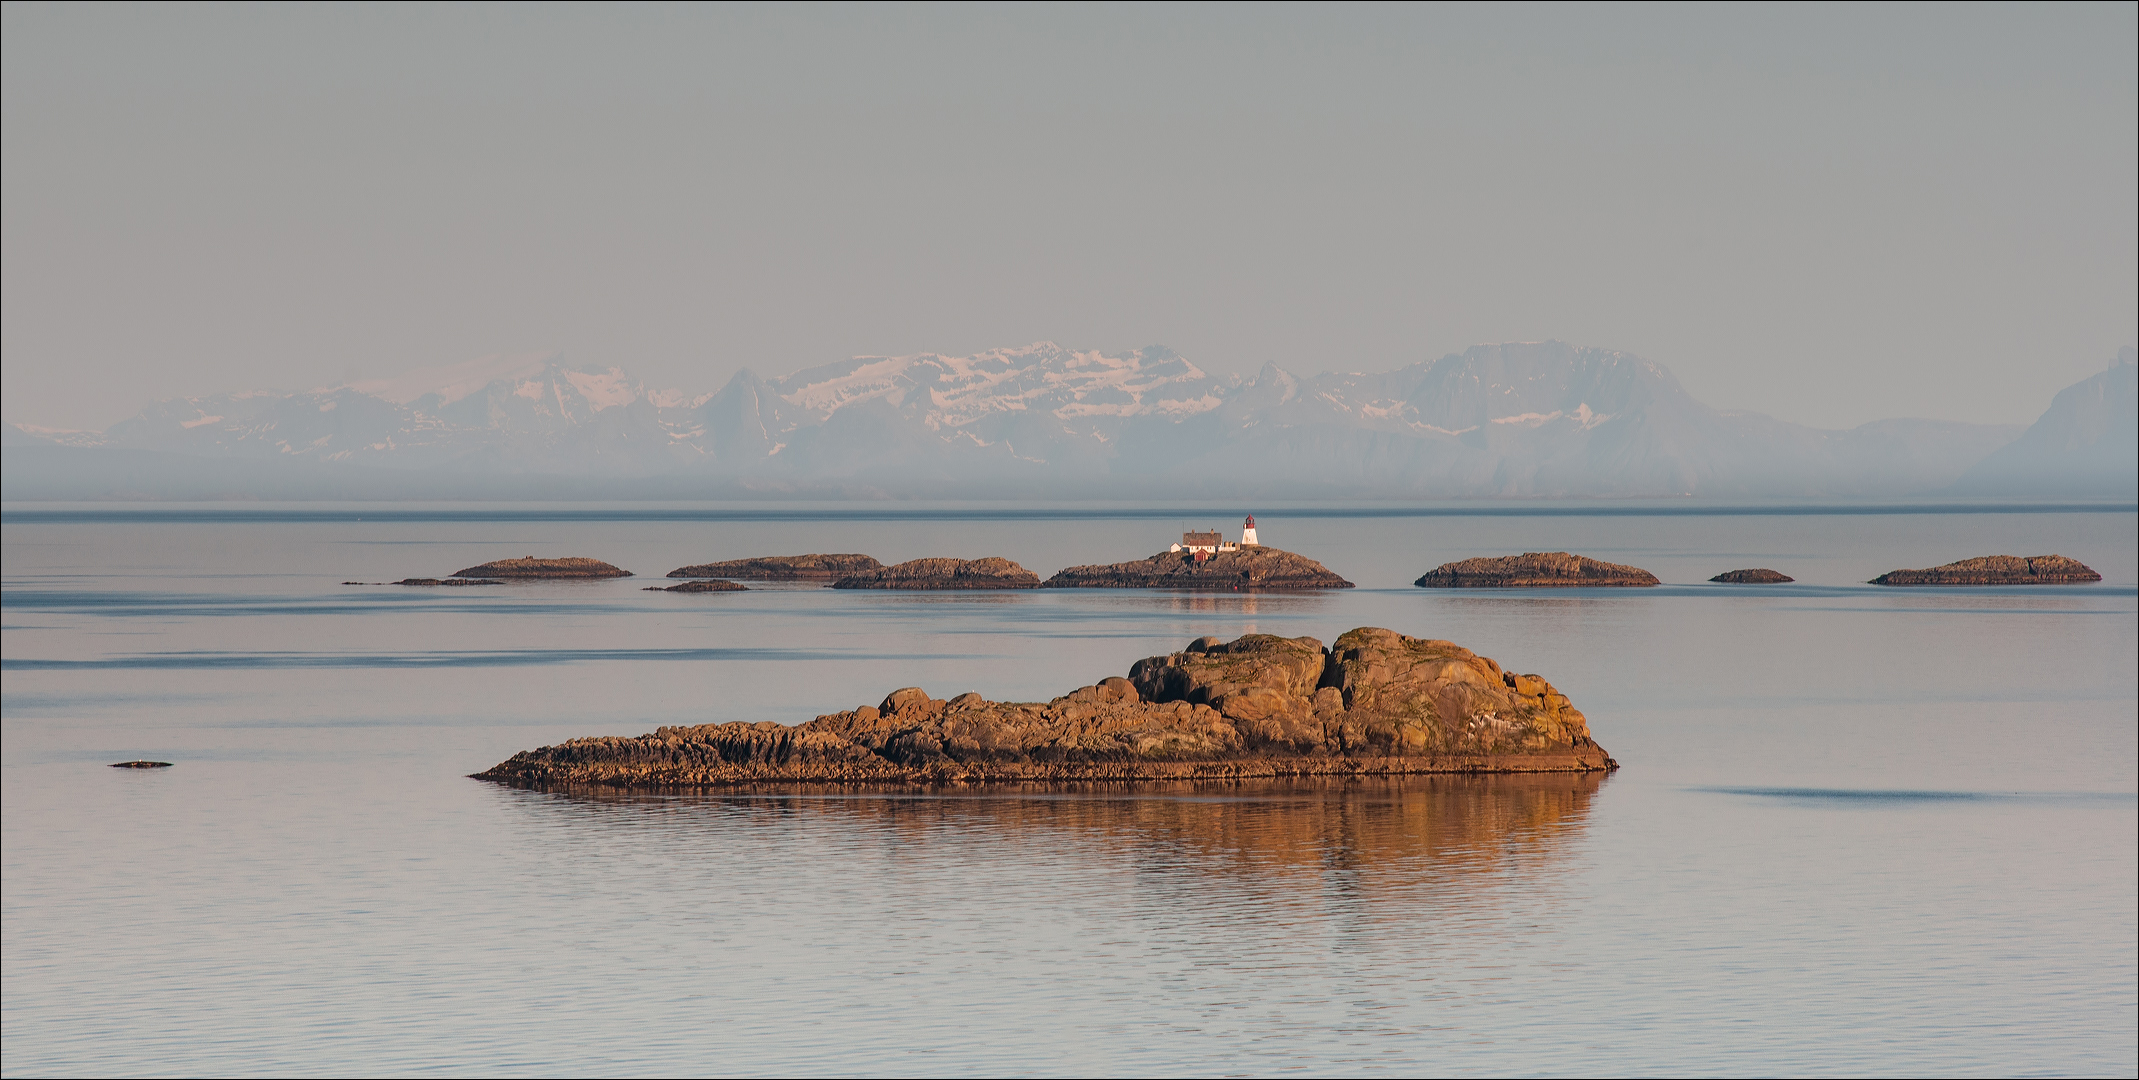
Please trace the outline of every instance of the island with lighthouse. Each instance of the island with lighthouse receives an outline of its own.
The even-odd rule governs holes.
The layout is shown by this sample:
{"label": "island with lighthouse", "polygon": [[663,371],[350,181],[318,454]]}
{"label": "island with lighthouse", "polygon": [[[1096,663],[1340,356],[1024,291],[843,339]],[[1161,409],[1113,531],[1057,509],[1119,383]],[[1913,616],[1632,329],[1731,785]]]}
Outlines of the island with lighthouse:
{"label": "island with lighthouse", "polygon": [[1042,588],[1144,588],[1213,591],[1311,590],[1353,588],[1353,584],[1307,556],[1261,544],[1253,516],[1248,516],[1238,542],[1229,542],[1219,530],[1185,532],[1179,542],[1147,558],[1112,564],[1074,566],[1062,570],[1042,583]]}

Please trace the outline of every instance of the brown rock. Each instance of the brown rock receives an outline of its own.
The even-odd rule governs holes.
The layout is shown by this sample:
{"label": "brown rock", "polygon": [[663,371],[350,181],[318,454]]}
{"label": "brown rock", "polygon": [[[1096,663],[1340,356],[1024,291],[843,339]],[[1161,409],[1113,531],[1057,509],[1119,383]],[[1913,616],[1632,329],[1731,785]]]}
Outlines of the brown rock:
{"label": "brown rock", "polygon": [[831,588],[842,589],[964,590],[969,589],[1024,589],[1041,587],[1036,574],[1009,560],[997,557],[979,559],[927,558],[912,560],[871,572],[852,575],[836,581]]}
{"label": "brown rock", "polygon": [[746,587],[733,581],[721,580],[696,580],[668,587],[648,587],[642,591],[657,591],[683,593],[703,593],[747,591]]}
{"label": "brown rock", "polygon": [[1709,581],[1719,583],[1760,584],[1783,583],[1793,582],[1794,578],[1770,569],[1742,569],[1726,572],[1712,577]]}
{"label": "brown rock", "polygon": [[499,560],[457,571],[452,576],[456,578],[495,578],[528,580],[541,579],[602,579],[634,576],[629,572],[598,560],[582,557],[543,559],[528,556],[523,558]]}
{"label": "brown rock", "polygon": [[172,767],[172,763],[159,761],[145,760],[134,760],[114,763],[109,767],[131,769],[152,769]]}
{"label": "brown rock", "polygon": [[1584,716],[1542,678],[1503,672],[1497,663],[1447,642],[1363,627],[1342,636],[1329,651],[1315,639],[1250,635],[1225,644],[1202,639],[1184,651],[1138,661],[1129,672],[1043,703],[996,703],[969,692],[944,701],[915,686],[892,691],[878,705],[827,715],[798,726],[740,723],[661,729],[638,738],[583,738],[517,755],[478,777],[515,783],[637,786],[716,785],[785,781],[937,783],[946,782],[1223,779],[1465,772],[1588,772],[1617,767],[1590,737]]}
{"label": "brown rock", "polygon": [[1046,588],[1152,588],[1206,590],[1288,590],[1350,588],[1355,586],[1314,560],[1298,554],[1266,546],[1245,546],[1209,555],[1199,563],[1189,551],[1162,552],[1146,559],[1114,564],[1077,566],[1062,570],[1044,582]]}
{"label": "brown rock", "polygon": [[391,584],[402,586],[431,587],[445,587],[495,585],[506,584],[503,580],[488,578],[456,578],[443,579],[433,578],[416,578],[402,579]]}
{"label": "brown rock", "polygon": [[829,582],[882,569],[882,564],[871,556],[857,554],[809,554],[804,555],[756,557],[682,567],[667,573],[670,578],[719,578],[749,580],[815,581]]}
{"label": "brown rock", "polygon": [[2073,559],[2057,555],[2022,557],[1998,555],[1963,560],[1930,569],[1893,571],[1871,580],[1870,584],[1886,586],[1967,586],[2089,583],[2102,580],[2100,574]]}
{"label": "brown rock", "polygon": [[1586,587],[1641,587],[1661,584],[1655,576],[1638,568],[1605,562],[1563,552],[1487,558],[1475,558],[1447,563],[1415,580],[1415,586],[1433,588]]}

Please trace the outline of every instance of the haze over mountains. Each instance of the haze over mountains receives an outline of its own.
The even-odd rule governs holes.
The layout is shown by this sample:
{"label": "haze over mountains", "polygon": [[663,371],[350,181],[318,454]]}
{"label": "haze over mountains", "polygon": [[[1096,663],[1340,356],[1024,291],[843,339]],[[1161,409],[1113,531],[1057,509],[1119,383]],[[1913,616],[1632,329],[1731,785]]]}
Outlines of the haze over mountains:
{"label": "haze over mountains", "polygon": [[163,401],[99,434],[7,427],[5,498],[754,497],[1054,498],[1847,497],[1935,493],[2129,495],[2138,487],[2133,352],[2127,347],[2105,372],[2066,389],[2033,427],[1896,418],[1837,432],[1702,405],[1663,366],[1623,353],[1550,341],[1488,345],[1383,372],[1302,376],[1268,365],[1252,379],[1216,378],[1162,346],[1114,356],[1043,343],[967,356],[858,357],[767,380],[746,369],[713,394],[649,390],[618,367],[580,367],[544,357],[502,357],[300,393],[253,391]]}

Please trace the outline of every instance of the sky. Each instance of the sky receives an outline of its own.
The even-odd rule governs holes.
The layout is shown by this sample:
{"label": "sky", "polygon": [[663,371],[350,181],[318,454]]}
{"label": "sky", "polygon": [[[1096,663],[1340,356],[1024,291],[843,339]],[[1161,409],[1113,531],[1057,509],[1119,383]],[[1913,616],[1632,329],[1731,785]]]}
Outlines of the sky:
{"label": "sky", "polygon": [[6,3],[0,20],[0,420],[100,429],[160,398],[254,388],[306,389],[504,353],[556,353],[575,365],[620,365],[653,386],[712,391],[744,366],[770,376],[859,354],[967,353],[1043,340],[1111,352],[1165,344],[1213,373],[1381,371],[1485,342],[1555,339],[1628,351],[1669,366],[1701,401],[1832,428],[1898,415],[2023,424],[2139,335],[2139,33],[2134,6],[1176,7],[92,6]]}

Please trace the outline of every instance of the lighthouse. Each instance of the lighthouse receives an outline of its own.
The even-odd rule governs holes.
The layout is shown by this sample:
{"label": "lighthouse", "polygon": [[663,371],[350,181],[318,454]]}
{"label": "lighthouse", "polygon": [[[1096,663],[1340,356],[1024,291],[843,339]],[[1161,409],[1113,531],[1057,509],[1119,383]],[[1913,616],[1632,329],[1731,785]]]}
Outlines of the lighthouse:
{"label": "lighthouse", "polygon": [[1246,519],[1240,543],[1241,546],[1259,546],[1254,518],[1250,515]]}

